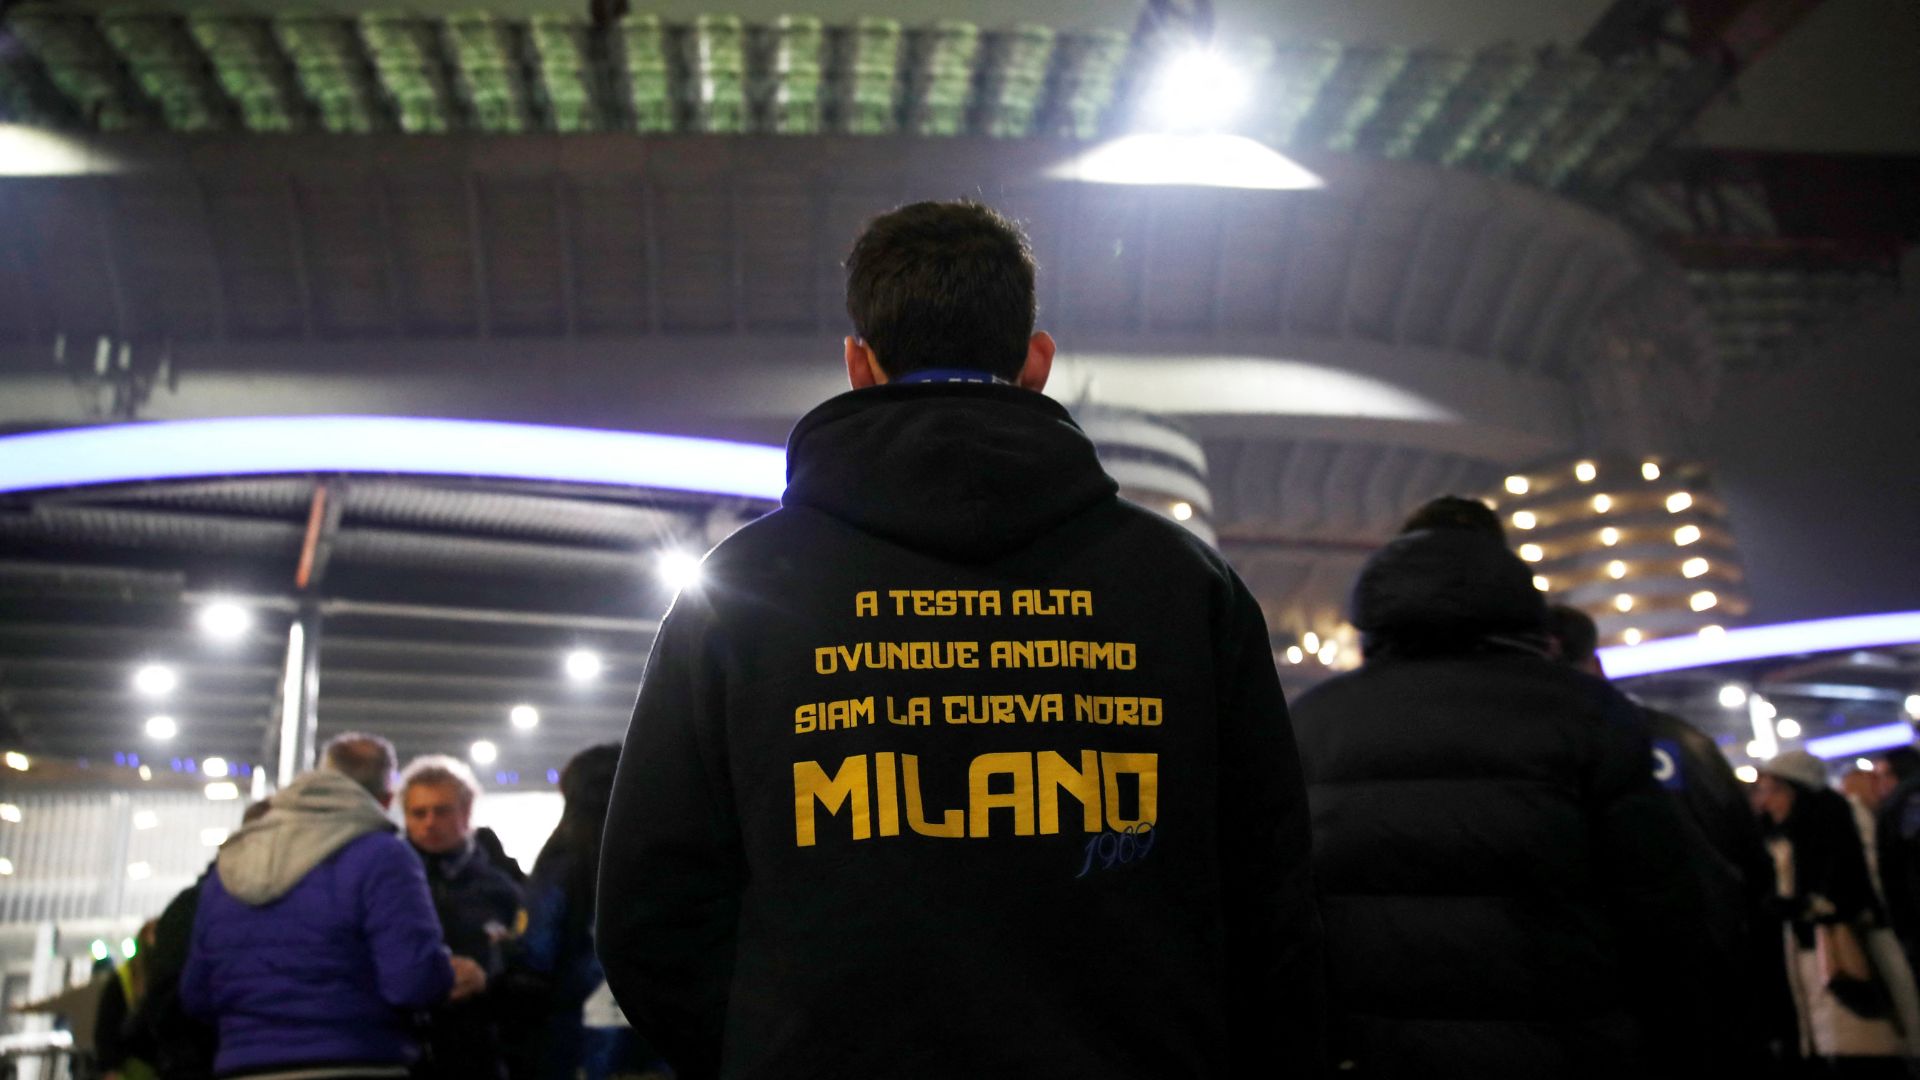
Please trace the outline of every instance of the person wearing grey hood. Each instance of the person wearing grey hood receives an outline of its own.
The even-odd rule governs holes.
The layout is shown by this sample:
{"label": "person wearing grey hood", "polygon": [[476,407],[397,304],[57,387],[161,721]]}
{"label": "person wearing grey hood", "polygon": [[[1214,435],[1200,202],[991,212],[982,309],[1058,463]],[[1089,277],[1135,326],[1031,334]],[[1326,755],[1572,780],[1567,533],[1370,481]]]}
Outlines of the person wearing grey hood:
{"label": "person wearing grey hood", "polygon": [[445,949],[422,868],[384,811],[391,799],[395,757],[392,745],[374,735],[343,735],[328,743],[321,766],[274,794],[270,811],[226,841],[203,889],[180,993],[186,1010],[215,1024],[220,1035],[215,1075],[273,1080],[346,1080],[405,1076],[418,1050],[411,1032],[411,1014],[483,989],[484,971]]}

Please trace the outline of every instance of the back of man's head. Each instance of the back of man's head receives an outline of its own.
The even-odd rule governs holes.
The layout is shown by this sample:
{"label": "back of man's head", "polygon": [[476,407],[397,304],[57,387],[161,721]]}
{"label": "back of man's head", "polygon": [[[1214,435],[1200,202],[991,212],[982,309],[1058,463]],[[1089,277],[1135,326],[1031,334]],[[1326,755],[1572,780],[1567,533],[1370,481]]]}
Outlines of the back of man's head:
{"label": "back of man's head", "polygon": [[857,239],[847,259],[847,310],[855,329],[890,379],[930,369],[965,369],[1014,380],[1025,361],[1036,318],[1035,264],[1026,238],[1015,224],[990,208],[968,200],[912,203],[873,219]]}
{"label": "back of man's head", "polygon": [[1903,781],[1920,774],[1920,752],[1909,746],[1889,750],[1883,758],[1896,780]]}
{"label": "back of man's head", "polygon": [[1421,506],[1411,514],[1399,531],[1403,534],[1422,530],[1449,529],[1483,533],[1503,544],[1507,543],[1504,528],[1497,514],[1478,500],[1452,495],[1444,495],[1431,500]]}
{"label": "back of man's head", "polygon": [[1583,611],[1566,604],[1553,604],[1548,606],[1546,614],[1547,633],[1557,643],[1561,660],[1568,665],[1596,675],[1603,674],[1597,658],[1598,634],[1596,622]]}
{"label": "back of man's head", "polygon": [[390,741],[376,735],[354,732],[337,736],[326,744],[322,756],[322,765],[348,776],[384,805],[391,799],[398,755]]}

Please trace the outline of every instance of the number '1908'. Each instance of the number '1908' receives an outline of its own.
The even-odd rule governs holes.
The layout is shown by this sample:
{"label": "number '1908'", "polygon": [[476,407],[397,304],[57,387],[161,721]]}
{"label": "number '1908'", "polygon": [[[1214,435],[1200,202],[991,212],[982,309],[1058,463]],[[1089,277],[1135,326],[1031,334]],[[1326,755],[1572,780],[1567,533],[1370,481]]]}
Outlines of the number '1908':
{"label": "number '1908'", "polygon": [[1150,822],[1142,822],[1118,832],[1107,831],[1090,838],[1086,846],[1085,861],[1075,880],[1084,877],[1095,869],[1103,870],[1131,863],[1146,856],[1154,845],[1155,839],[1154,825]]}

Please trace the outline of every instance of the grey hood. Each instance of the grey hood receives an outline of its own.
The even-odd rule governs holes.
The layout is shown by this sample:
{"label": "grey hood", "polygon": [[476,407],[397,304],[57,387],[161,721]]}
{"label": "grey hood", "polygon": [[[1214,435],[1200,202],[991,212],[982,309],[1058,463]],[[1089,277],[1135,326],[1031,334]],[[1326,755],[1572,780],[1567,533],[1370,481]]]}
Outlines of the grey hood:
{"label": "grey hood", "polygon": [[323,861],[350,842],[370,833],[397,829],[374,798],[355,781],[338,772],[325,768],[305,774],[272,796],[271,809],[263,818],[240,829],[222,845],[217,861],[221,884],[230,895],[254,907],[277,901]]}

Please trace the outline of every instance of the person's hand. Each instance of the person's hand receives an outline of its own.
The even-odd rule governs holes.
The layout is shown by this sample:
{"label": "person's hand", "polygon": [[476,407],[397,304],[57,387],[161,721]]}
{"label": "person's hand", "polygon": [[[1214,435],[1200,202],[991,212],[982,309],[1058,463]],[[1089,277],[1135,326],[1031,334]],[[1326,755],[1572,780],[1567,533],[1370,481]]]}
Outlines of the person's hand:
{"label": "person's hand", "polygon": [[487,987],[488,979],[484,968],[470,958],[455,955],[450,958],[454,979],[454,985],[449,997],[449,1001],[460,1001],[474,996],[484,991]]}

